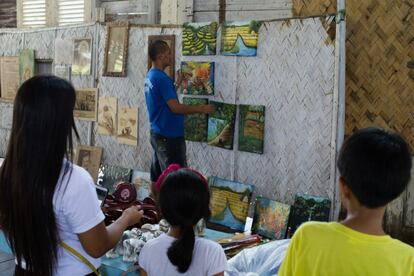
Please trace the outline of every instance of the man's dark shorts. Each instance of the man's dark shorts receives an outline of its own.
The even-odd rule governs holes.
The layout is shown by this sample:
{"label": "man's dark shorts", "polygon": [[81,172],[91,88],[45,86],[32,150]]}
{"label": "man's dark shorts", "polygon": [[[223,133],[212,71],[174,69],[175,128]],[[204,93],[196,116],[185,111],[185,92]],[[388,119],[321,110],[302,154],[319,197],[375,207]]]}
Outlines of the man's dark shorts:
{"label": "man's dark shorts", "polygon": [[151,143],[154,153],[151,166],[151,181],[156,182],[158,178],[165,169],[170,165],[175,163],[179,164],[184,167],[188,166],[187,165],[186,156],[186,146],[185,141],[183,137],[173,138],[168,138],[155,133],[151,132]]}

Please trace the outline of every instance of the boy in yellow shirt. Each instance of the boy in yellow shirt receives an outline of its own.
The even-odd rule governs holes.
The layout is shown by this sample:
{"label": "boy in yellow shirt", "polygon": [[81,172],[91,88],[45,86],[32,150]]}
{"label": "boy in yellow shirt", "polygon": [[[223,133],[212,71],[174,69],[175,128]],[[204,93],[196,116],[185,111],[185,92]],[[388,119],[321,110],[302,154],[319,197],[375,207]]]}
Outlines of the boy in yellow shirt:
{"label": "boy in yellow shirt", "polygon": [[358,131],[347,140],[342,147],[337,164],[341,176],[339,182],[342,202],[347,211],[347,216],[345,220],[339,223],[335,222],[309,222],[304,224],[295,232],[278,275],[283,276],[314,276],[318,275],[335,276],[414,276],[414,248],[386,235],[382,227],[382,223],[386,205],[401,194],[407,186],[410,178],[411,158],[407,144],[399,135],[376,128],[369,128]]}

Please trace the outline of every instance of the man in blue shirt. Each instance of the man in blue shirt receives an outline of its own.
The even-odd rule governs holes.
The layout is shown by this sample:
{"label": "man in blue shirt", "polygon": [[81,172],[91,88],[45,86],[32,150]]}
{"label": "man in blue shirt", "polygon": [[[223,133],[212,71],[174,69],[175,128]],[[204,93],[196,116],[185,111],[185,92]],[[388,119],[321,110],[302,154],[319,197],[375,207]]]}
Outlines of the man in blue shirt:
{"label": "man in blue shirt", "polygon": [[[174,82],[168,75],[164,72],[165,68],[172,65],[172,51],[166,42],[159,40],[152,43],[149,48],[149,55],[152,62],[152,67],[146,76],[144,89],[147,108],[149,116],[151,139],[151,144],[154,150],[153,160],[151,166],[151,182],[156,182],[159,176],[170,164],[177,163],[184,167],[187,166],[186,157],[186,147],[184,137],[184,114],[202,113],[209,114],[214,111],[214,107],[211,105],[190,106],[179,103]],[[181,84],[181,74],[178,74],[177,83]]]}

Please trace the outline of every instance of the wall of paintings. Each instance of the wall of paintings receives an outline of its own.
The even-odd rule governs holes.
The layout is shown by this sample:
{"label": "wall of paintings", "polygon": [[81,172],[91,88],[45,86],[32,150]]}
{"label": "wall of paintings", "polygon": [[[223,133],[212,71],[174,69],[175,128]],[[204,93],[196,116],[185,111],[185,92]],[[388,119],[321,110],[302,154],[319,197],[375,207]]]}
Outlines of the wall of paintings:
{"label": "wall of paintings", "polygon": [[[148,37],[152,35],[175,35],[175,69],[179,69],[183,64],[190,64],[189,73],[198,74],[202,78],[188,80],[186,93],[179,95],[189,102],[191,97],[201,101],[207,98],[218,106],[216,114],[207,118],[196,117],[201,123],[203,129],[196,133],[189,133],[187,148],[188,164],[208,175],[256,186],[255,193],[286,203],[293,204],[296,193],[319,195],[333,199],[335,194],[333,160],[335,156],[335,89],[335,46],[325,42],[327,38],[322,22],[331,22],[334,18],[308,18],[310,19],[269,22],[263,23],[258,30],[257,43],[253,42],[257,33],[241,31],[238,35],[230,34],[225,50],[226,56],[220,54],[222,47],[222,26],[218,26],[217,45],[213,44],[210,30],[216,28],[212,24],[195,28],[196,33],[202,32],[201,39],[202,47],[207,55],[216,45],[216,55],[194,56],[183,55],[184,34],[182,28],[146,27],[130,27],[126,77],[103,76],[105,57],[106,27],[98,24],[42,30],[12,31],[0,31],[0,56],[18,56],[22,49],[34,49],[36,58],[57,59],[56,39],[78,40],[78,47],[84,41],[91,49],[90,74],[81,68],[77,74],[71,74],[70,78],[77,90],[97,89],[98,99],[116,98],[116,105],[108,101],[107,110],[97,108],[97,122],[76,120],[81,137],[81,144],[102,147],[102,164],[145,172],[149,171],[152,153],[149,141],[149,129],[143,89],[145,75],[148,69]],[[11,123],[12,103],[0,101],[0,156],[4,156]],[[249,46],[256,45],[255,56],[235,56],[236,50],[245,50],[239,42]],[[147,184],[143,177],[137,177],[137,185]],[[110,113],[111,106],[117,109],[117,116],[113,117]],[[88,61],[82,61],[78,64],[88,65]],[[235,24],[229,26],[235,28]]]}

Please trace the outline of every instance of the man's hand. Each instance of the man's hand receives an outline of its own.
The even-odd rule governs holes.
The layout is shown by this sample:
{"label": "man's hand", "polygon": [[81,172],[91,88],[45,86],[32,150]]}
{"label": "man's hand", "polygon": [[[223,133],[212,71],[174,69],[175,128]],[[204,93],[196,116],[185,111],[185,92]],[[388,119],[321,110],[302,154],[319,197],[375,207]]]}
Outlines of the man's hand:
{"label": "man's hand", "polygon": [[176,82],[175,82],[177,87],[180,87],[182,82],[182,77],[181,70],[177,70],[176,75]]}

